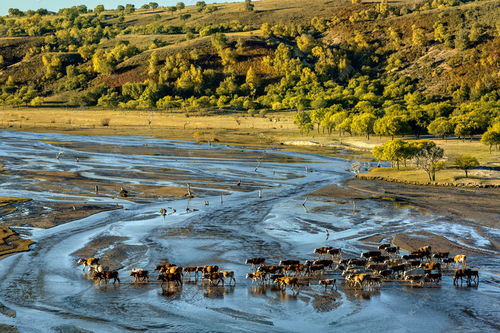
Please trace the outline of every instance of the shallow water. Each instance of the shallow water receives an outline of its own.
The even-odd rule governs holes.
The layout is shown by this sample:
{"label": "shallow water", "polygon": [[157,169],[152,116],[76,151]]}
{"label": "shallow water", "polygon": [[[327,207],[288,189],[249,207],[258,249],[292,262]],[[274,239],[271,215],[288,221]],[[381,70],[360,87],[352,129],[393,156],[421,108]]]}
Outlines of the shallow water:
{"label": "shallow water", "polygon": [[[22,332],[74,332],[78,329],[99,332],[155,331],[190,332],[257,332],[322,332],[331,331],[410,332],[455,330],[485,332],[498,330],[499,307],[500,261],[498,255],[472,257],[467,261],[481,271],[478,288],[454,288],[450,276],[446,276],[440,286],[429,288],[412,288],[394,283],[384,284],[380,289],[361,292],[345,288],[340,283],[338,292],[325,292],[317,285],[302,288],[298,295],[252,285],[244,276],[250,270],[244,263],[246,257],[263,256],[273,263],[286,258],[313,259],[313,248],[326,245],[341,247],[347,255],[356,256],[368,246],[362,239],[380,233],[388,240],[397,232],[428,231],[458,242],[465,239],[477,249],[488,251],[489,239],[498,238],[498,229],[480,228],[481,232],[467,224],[457,224],[446,217],[429,215],[385,201],[361,200],[346,202],[308,197],[303,207],[306,195],[327,184],[338,184],[349,177],[350,162],[334,158],[278,151],[247,149],[137,137],[102,137],[0,132],[0,158],[8,170],[78,171],[85,178],[116,183],[185,186],[188,181],[194,191],[201,190],[212,195],[190,199],[160,199],[135,202],[110,196],[93,196],[75,189],[71,195],[44,191],[35,180],[17,177],[15,172],[0,175],[0,196],[15,196],[33,198],[35,203],[66,201],[123,205],[124,209],[104,212],[48,229],[21,227],[15,229],[30,235],[37,243],[31,252],[14,255],[0,261],[0,302],[17,313],[15,318],[0,313],[0,323],[14,325]],[[127,272],[136,267],[151,269],[163,259],[181,265],[215,264],[235,271],[237,283],[234,287],[212,287],[186,283],[181,290],[173,289],[163,294],[158,284],[132,285]],[[75,264],[76,256],[89,241],[97,242],[105,236],[112,240],[91,254],[110,259],[119,270],[123,283],[119,286],[96,285],[86,278]],[[165,218],[160,216],[159,208],[175,207]],[[183,177],[165,177],[165,170],[174,170]],[[325,228],[330,229],[330,239],[325,241]],[[45,143],[49,141],[65,142],[62,146]],[[233,185],[240,180],[240,191]]]}

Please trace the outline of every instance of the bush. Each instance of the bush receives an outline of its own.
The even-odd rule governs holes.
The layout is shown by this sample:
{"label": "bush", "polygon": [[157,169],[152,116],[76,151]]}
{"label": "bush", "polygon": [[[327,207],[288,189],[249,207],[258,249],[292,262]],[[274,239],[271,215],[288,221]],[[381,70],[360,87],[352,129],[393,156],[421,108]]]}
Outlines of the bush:
{"label": "bush", "polygon": [[108,127],[110,124],[110,118],[102,118],[100,122],[102,126]]}

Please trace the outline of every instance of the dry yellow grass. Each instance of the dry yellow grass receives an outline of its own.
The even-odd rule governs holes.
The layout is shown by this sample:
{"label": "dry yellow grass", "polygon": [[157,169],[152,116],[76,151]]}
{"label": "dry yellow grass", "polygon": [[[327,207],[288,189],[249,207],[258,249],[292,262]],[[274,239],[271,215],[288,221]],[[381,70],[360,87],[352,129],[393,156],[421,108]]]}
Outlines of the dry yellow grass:
{"label": "dry yellow grass", "polygon": [[0,228],[0,258],[9,255],[20,252],[29,251],[29,246],[35,243],[34,241],[27,239],[20,238],[19,234],[18,234],[9,228]]}
{"label": "dry yellow grass", "polygon": [[[470,186],[474,187],[479,186],[500,186],[500,172],[489,170],[470,170],[467,178],[462,170],[447,168],[436,173],[436,181],[432,183],[436,185],[455,186]],[[426,184],[431,183],[426,172],[422,170],[413,168],[402,168],[398,170],[394,168],[374,168],[369,171],[371,172],[360,175],[359,178],[363,179],[384,180],[395,182],[409,183],[414,184]]]}

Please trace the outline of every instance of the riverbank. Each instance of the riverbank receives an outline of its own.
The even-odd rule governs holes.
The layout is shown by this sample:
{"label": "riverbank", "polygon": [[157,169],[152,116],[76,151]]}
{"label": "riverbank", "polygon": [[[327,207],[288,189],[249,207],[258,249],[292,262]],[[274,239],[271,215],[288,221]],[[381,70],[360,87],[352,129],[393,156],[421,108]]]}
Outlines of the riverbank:
{"label": "riverbank", "polygon": [[[394,202],[400,205],[411,207],[417,209],[423,213],[441,216],[449,221],[465,225],[486,227],[498,229],[500,218],[500,190],[495,188],[470,188],[438,187],[393,183],[382,181],[352,179],[346,181],[339,186],[335,185],[327,186],[310,194],[314,196],[342,199],[362,200],[366,199],[387,200]],[[471,247],[463,246],[473,241],[464,235],[463,245],[452,242],[441,236],[430,233],[424,234],[398,233],[391,235],[392,243],[407,251],[413,251],[422,246],[429,245],[441,252],[460,253],[479,253]],[[493,251],[500,251],[500,242],[491,237],[487,237],[491,244],[489,248]]]}

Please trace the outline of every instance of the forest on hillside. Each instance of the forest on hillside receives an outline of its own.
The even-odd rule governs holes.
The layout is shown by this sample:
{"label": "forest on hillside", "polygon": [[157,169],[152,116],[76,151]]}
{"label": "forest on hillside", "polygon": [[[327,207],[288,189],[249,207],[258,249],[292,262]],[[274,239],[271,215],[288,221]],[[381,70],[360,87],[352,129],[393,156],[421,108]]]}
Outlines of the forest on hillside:
{"label": "forest on hillside", "polygon": [[[186,113],[200,111],[216,113],[242,112],[262,116],[274,110],[295,112],[295,121],[301,130],[395,136],[403,134],[469,137],[489,131],[485,140],[491,145],[500,142],[500,20],[500,4],[496,1],[441,0],[389,3],[385,0],[367,3],[355,0],[350,3],[330,1],[305,2],[287,17],[278,14],[283,2],[273,0],[258,2],[248,0],[242,3],[208,5],[201,0],[194,6],[186,6],[181,2],[171,7],[161,7],[153,1],[137,9],[131,4],[110,10],[101,5],[91,10],[84,5],[61,9],[56,13],[41,9],[23,12],[11,7],[8,15],[0,18],[0,104],[12,106],[51,106],[55,105],[134,109],[180,110]],[[318,9],[312,18],[307,5]]]}

